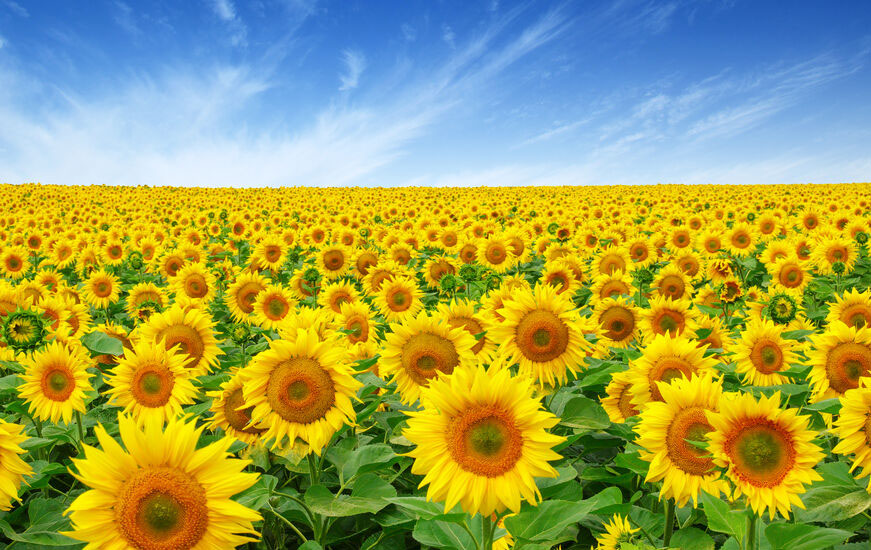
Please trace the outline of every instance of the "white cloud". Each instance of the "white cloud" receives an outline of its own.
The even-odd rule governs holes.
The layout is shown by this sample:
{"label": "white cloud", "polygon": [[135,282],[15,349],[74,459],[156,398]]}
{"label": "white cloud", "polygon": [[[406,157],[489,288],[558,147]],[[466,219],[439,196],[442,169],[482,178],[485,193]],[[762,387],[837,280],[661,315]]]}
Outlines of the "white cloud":
{"label": "white cloud", "polygon": [[[564,20],[550,13],[518,36],[505,32],[513,12],[496,21],[477,38],[461,46],[439,65],[416,78],[402,79],[403,85],[350,107],[327,99],[324,107],[309,120],[291,129],[281,124],[282,111],[259,126],[249,126],[251,112],[263,111],[264,93],[280,85],[275,68],[244,64],[204,67],[200,65],[178,67],[153,74],[126,78],[109,94],[98,98],[47,84],[35,90],[23,84],[32,82],[31,75],[0,70],[0,81],[9,84],[0,89],[0,120],[4,120],[4,132],[0,133],[0,181],[14,182],[33,181],[61,184],[91,184],[213,186],[365,185],[376,172],[406,153],[408,145],[438,122],[447,112],[470,98],[479,96],[501,70],[555,37]],[[357,85],[366,60],[347,52],[348,84]],[[60,105],[34,99],[50,92],[64,98]],[[42,107],[21,110],[28,101]]]}
{"label": "white cloud", "polygon": [[29,12],[22,6],[16,2],[12,0],[3,0],[3,2],[9,9],[11,11],[17,15],[25,18],[29,17]]}
{"label": "white cloud", "polygon": [[353,89],[358,86],[360,76],[366,67],[366,61],[365,56],[361,52],[354,50],[347,49],[342,52],[342,61],[345,67],[345,72],[340,75],[341,85],[338,90],[344,91]]}
{"label": "white cloud", "polygon": [[5,46],[7,42],[6,41],[2,35],[0,35],[0,48],[1,50]]}
{"label": "white cloud", "polygon": [[408,42],[412,42],[416,40],[417,36],[417,32],[414,27],[407,23],[403,23],[400,28],[404,39]]}
{"label": "white cloud", "polygon": [[213,10],[219,18],[225,21],[232,21],[236,19],[236,14],[235,7],[232,2],[232,0],[213,0]]}

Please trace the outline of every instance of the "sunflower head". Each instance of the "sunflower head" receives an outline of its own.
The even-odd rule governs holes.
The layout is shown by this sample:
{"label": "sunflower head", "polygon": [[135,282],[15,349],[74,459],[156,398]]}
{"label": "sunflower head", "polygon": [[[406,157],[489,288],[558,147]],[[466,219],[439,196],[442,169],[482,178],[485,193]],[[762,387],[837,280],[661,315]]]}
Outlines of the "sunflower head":
{"label": "sunflower head", "polygon": [[36,312],[19,308],[6,316],[2,329],[2,335],[4,340],[9,347],[17,351],[29,351],[39,348],[45,343],[46,331],[46,322],[44,317]]}
{"label": "sunflower head", "polygon": [[765,310],[771,320],[778,324],[787,324],[795,318],[798,311],[798,307],[794,298],[787,294],[783,293],[779,293],[774,295],[770,298]]}

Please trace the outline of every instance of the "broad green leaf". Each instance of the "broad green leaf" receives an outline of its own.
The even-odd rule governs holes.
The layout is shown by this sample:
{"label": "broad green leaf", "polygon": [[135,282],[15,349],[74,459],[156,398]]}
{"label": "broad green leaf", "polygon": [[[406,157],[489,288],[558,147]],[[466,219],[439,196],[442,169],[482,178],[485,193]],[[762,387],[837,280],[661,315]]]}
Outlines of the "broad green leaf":
{"label": "broad green leaf", "polygon": [[[469,534],[460,524],[433,520],[420,519],[416,523],[412,535],[415,540],[424,545],[439,549],[454,550],[467,550],[475,547],[475,542]],[[474,525],[481,522],[471,522]]]}
{"label": "broad green leaf", "polygon": [[770,541],[772,550],[825,550],[848,539],[853,533],[844,530],[824,528],[808,524],[775,523],[768,526],[765,531],[766,538]]}
{"label": "broad green leaf", "polygon": [[746,516],[744,512],[731,510],[729,506],[726,502],[707,493],[702,492],[700,496],[704,511],[708,521],[708,526],[710,530],[735,536],[738,540],[743,540],[746,530]]}
{"label": "broad green leaf", "polygon": [[311,487],[306,491],[304,500],[314,512],[330,517],[342,517],[377,512],[389,504],[388,498],[396,497],[396,491],[390,484],[373,474],[365,474],[357,480],[350,496],[346,495],[335,495],[322,485],[316,485]]}
{"label": "broad green leaf", "polygon": [[82,344],[90,351],[97,354],[104,354],[118,356],[123,355],[123,346],[121,341],[102,332],[94,331],[83,336],[81,339]]}
{"label": "broad green leaf", "polygon": [[370,472],[378,469],[382,466],[389,463],[397,456],[393,449],[387,444],[381,443],[360,447],[350,452],[344,464],[341,469],[343,479],[348,480],[356,474]]}
{"label": "broad green leaf", "polygon": [[677,548],[681,550],[714,550],[715,543],[712,537],[703,531],[694,527],[687,527],[674,532],[671,542],[670,547]]}
{"label": "broad green leaf", "polygon": [[588,430],[597,430],[607,428],[611,423],[609,417],[603,408],[595,401],[586,397],[579,396],[573,398],[567,402],[561,416],[560,424],[571,427]]}
{"label": "broad green leaf", "polygon": [[404,497],[398,497],[386,498],[387,501],[412,512],[420,519],[437,519],[440,521],[457,522],[461,523],[466,518],[466,514],[458,507],[453,511],[444,513],[444,504],[433,502],[427,502],[425,497],[402,496]]}

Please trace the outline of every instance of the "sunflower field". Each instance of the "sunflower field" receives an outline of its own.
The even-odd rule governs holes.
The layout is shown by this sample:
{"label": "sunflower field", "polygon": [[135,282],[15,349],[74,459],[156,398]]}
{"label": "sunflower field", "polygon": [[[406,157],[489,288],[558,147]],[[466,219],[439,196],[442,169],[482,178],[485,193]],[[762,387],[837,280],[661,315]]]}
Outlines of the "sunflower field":
{"label": "sunflower field", "polygon": [[871,185],[583,187],[474,189],[246,189],[67,187],[30,185],[0,187],[0,402],[0,543],[7,548],[401,550],[409,548],[468,550],[514,549],[855,550],[871,548],[871,315]]}

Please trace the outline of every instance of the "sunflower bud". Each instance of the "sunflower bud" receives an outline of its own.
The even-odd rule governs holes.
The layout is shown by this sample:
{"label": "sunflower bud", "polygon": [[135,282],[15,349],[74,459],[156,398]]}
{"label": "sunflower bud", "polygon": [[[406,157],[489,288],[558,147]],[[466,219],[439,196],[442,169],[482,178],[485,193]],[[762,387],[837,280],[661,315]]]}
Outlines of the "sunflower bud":
{"label": "sunflower bud", "polygon": [[795,317],[797,313],[797,305],[794,299],[786,294],[780,293],[771,297],[768,304],[765,309],[768,315],[775,323],[782,324],[786,324],[792,321]]}
{"label": "sunflower bud", "polygon": [[846,268],[845,264],[842,262],[835,262],[832,266],[832,272],[836,274],[836,275],[840,275],[844,273]]}
{"label": "sunflower bud", "polygon": [[868,234],[864,232],[858,232],[855,237],[856,241],[860,244],[866,244],[868,241]]}
{"label": "sunflower bud", "polygon": [[24,310],[20,308],[6,316],[6,320],[2,327],[2,335],[3,339],[9,347],[17,351],[27,351],[37,349],[45,343],[45,323],[42,316],[32,311]]}
{"label": "sunflower bud", "polygon": [[441,290],[445,292],[450,292],[456,289],[459,282],[456,276],[452,274],[445,274],[440,280],[439,282]]}
{"label": "sunflower bud", "polygon": [[466,264],[461,266],[459,270],[459,275],[462,280],[466,282],[471,282],[477,279],[478,275],[476,269],[471,265]]}

